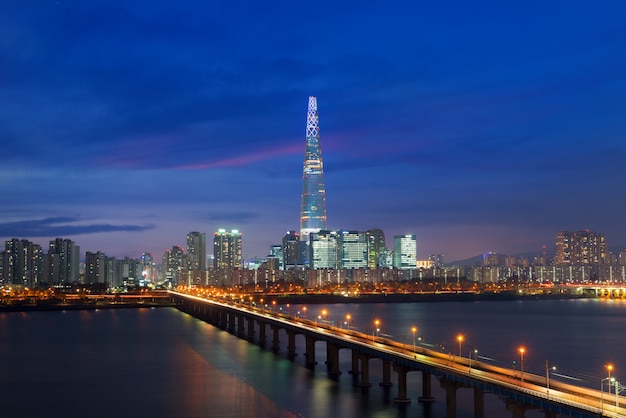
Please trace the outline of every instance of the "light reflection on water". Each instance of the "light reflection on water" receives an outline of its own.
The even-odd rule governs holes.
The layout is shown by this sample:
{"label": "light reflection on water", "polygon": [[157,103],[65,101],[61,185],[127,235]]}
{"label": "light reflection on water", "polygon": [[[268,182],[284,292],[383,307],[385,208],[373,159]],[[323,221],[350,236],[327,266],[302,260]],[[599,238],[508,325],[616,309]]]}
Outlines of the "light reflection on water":
{"label": "light reflection on water", "polygon": [[[278,356],[174,309],[161,308],[87,311],[0,313],[0,357],[3,361],[0,377],[0,405],[2,416],[29,417],[59,416],[68,417],[150,416],[155,417],[374,417],[445,417],[445,394],[437,382],[433,380],[434,405],[424,405],[416,401],[421,392],[421,374],[408,373],[408,395],[413,401],[407,405],[393,404],[397,388],[383,389],[377,385],[382,379],[381,360],[370,360],[371,389],[363,390],[354,385],[350,374],[351,356],[349,350],[340,350],[341,375],[337,381],[326,378],[325,343],[316,343],[317,366],[314,371],[304,368],[304,341],[301,335],[296,338],[297,356],[294,362],[286,359],[286,339],[281,334],[281,351]],[[468,348],[477,345],[481,353],[496,358],[502,365],[511,359],[515,345],[523,341],[528,348],[528,368],[537,368],[539,375],[545,358],[558,359],[560,371],[579,375],[591,382],[600,382],[603,362],[611,360],[620,376],[626,350],[622,332],[626,324],[626,303],[587,301],[525,301],[511,302],[333,305],[326,307],[337,324],[350,312],[352,324],[362,330],[372,330],[374,318],[380,318],[382,330],[400,341],[407,336],[411,345],[410,327],[416,325],[426,340],[453,347],[455,335],[463,331]],[[458,390],[458,418],[473,416],[472,390]],[[492,395],[485,395],[486,417],[510,416],[503,403]],[[526,417],[542,416],[539,411],[527,411]],[[309,306],[311,314],[323,307]],[[292,306],[293,313],[301,308]]]}

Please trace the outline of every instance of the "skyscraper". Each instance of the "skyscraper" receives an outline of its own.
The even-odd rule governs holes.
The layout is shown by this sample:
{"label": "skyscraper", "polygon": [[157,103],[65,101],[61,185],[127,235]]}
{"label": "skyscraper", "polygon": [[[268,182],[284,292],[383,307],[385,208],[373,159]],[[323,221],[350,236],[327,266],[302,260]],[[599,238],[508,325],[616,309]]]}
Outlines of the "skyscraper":
{"label": "skyscraper", "polygon": [[220,229],[214,233],[214,268],[242,268],[242,234],[237,230],[233,230],[229,233],[224,229]]}
{"label": "skyscraper", "polygon": [[416,246],[416,236],[411,234],[407,234],[405,235],[398,235],[394,236],[394,253],[393,258],[395,267],[402,270],[412,269],[416,268],[417,253]]}
{"label": "skyscraper", "polygon": [[310,96],[308,102],[307,124],[306,131],[306,147],[303,168],[303,189],[301,199],[300,232],[300,241],[309,242],[309,233],[326,229],[326,205],[322,158],[321,154],[317,104],[316,97]]}
{"label": "skyscraper", "polygon": [[206,270],[206,234],[194,231],[189,233],[187,236],[187,268],[190,270]]}

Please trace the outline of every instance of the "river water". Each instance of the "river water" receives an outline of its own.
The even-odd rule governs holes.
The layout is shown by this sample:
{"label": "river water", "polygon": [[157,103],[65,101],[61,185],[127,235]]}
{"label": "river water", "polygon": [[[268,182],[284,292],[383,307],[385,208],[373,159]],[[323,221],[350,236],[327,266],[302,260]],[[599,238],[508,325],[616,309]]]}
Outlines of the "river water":
{"label": "river water", "polygon": [[[378,386],[382,373],[380,360],[370,360],[370,380],[374,385],[366,390],[355,387],[350,374],[350,354],[348,350],[340,350],[342,374],[336,382],[326,377],[324,343],[316,343],[317,364],[315,371],[304,368],[303,340],[297,339],[298,354],[294,362],[286,359],[286,339],[281,340],[281,351],[276,355],[172,308],[0,313],[0,416],[15,417],[410,417],[445,417],[445,393],[433,380],[434,403],[425,405],[416,401],[422,390],[420,373],[408,373],[410,405],[393,404],[396,388],[384,389]],[[417,327],[415,342],[458,354],[459,347],[465,357],[476,348],[480,360],[504,367],[520,367],[519,346],[525,346],[524,370],[545,376],[545,361],[557,367],[551,378],[599,389],[601,379],[607,375],[604,365],[614,364],[613,376],[626,381],[626,301],[586,300],[538,300],[512,301],[309,305],[306,310],[307,317],[345,327],[350,314],[350,326],[364,332],[390,336],[410,347],[413,343],[412,327]],[[458,390],[458,418],[472,417],[472,390]],[[492,395],[485,395],[487,417],[511,417],[501,401]],[[304,306],[279,306],[275,308],[304,317]],[[527,411],[526,418],[544,416],[538,411]],[[457,338],[459,334],[465,335],[460,347]]]}

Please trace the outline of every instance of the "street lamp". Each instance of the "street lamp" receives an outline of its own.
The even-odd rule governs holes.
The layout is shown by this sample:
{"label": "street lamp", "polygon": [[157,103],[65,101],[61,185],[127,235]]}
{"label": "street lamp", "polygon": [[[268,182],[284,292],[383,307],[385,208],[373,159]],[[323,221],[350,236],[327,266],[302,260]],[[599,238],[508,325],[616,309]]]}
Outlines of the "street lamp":
{"label": "street lamp", "polygon": [[415,338],[417,330],[417,327],[413,326],[411,330],[412,331],[414,354],[416,353],[416,342]]}
{"label": "street lamp", "polygon": [[272,302],[274,312],[276,312],[276,301],[275,300],[273,301]]}
{"label": "street lamp", "polygon": [[523,383],[524,379],[524,354],[526,351],[527,350],[523,347],[520,347],[519,349],[520,361],[520,379]]}
{"label": "street lamp", "polygon": [[380,322],[377,318],[375,321],[375,326],[376,328],[375,329],[377,338],[379,336],[380,326],[379,328]]}
{"label": "street lamp", "polygon": [[611,371],[613,370],[613,366],[612,364],[608,364],[604,367],[607,369],[608,373],[608,377],[601,380],[601,411],[603,411],[603,402],[604,398],[603,393],[603,385],[604,381],[607,381],[607,385],[609,394],[610,394],[610,388],[612,380],[611,379]]}
{"label": "street lamp", "polygon": [[301,309],[303,309],[305,319],[307,319],[307,307],[305,306]]}
{"label": "street lamp", "polygon": [[346,321],[348,331],[350,329],[350,325],[351,315],[349,314],[346,315]]}
{"label": "street lamp", "polygon": [[545,363],[546,371],[546,393],[547,397],[549,397],[549,393],[550,383],[549,376],[550,370],[556,370],[556,366],[549,367],[548,361],[547,359]]}
{"label": "street lamp", "polygon": [[462,345],[464,338],[465,337],[461,334],[460,333],[457,337],[457,340],[459,344],[459,357],[462,357]]}

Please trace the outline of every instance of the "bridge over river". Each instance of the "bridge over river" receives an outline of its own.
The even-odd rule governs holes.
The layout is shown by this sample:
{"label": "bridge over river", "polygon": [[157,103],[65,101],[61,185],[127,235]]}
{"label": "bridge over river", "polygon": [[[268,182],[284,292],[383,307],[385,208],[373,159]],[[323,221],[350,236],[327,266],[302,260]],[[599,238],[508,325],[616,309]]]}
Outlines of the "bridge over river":
{"label": "bridge over river", "polygon": [[[326,345],[325,362],[329,378],[337,379],[342,372],[339,367],[339,350],[351,350],[351,369],[347,372],[352,374],[356,385],[363,387],[372,386],[369,377],[369,363],[371,359],[380,359],[382,363],[382,386],[394,386],[391,371],[395,372],[397,392],[394,402],[411,402],[407,395],[407,374],[411,372],[421,372],[421,391],[420,402],[433,402],[432,383],[435,378],[446,392],[446,411],[448,418],[456,417],[456,395],[458,390],[464,388],[473,390],[474,417],[485,418],[484,393],[493,393],[504,401],[513,418],[523,418],[526,410],[537,409],[544,411],[545,417],[626,417],[626,400],[617,394],[550,380],[548,370],[545,376],[494,366],[475,359],[442,353],[422,346],[410,345],[385,338],[297,317],[231,301],[209,299],[172,291],[169,295],[178,309],[249,341],[278,352],[280,348],[281,338],[287,343],[287,358],[294,359],[296,355],[296,338],[304,339],[305,354],[305,365],[310,368],[316,368],[316,342],[321,341]],[[268,332],[272,338],[270,344],[266,344]]]}

